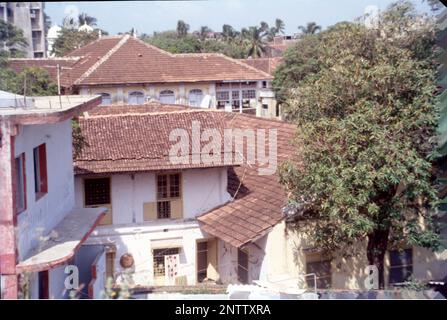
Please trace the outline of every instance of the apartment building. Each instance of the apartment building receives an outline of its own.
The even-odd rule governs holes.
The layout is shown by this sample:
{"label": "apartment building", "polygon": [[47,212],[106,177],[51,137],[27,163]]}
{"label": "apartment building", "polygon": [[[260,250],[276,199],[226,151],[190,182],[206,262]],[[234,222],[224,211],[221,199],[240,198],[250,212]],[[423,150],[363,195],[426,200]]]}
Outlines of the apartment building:
{"label": "apartment building", "polygon": [[44,9],[44,2],[0,2],[0,19],[8,22],[21,29],[28,43],[28,47],[19,48],[26,52],[28,58],[41,58],[46,57],[46,43],[45,32]]}

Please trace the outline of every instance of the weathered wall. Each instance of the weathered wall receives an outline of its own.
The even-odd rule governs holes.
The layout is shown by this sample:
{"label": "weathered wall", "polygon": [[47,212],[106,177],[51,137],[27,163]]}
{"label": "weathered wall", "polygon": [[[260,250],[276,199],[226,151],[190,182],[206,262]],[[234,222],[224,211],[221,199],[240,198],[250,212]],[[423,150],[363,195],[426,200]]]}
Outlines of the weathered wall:
{"label": "weathered wall", "polygon": [[[156,179],[155,173],[139,173],[132,176],[128,174],[113,175],[111,179],[112,208],[114,225],[97,227],[85,244],[115,244],[116,250],[115,271],[119,275],[125,271],[119,264],[120,257],[125,253],[131,253],[134,258],[133,278],[135,284],[146,285],[154,285],[152,249],[174,247],[180,247],[181,275],[186,275],[188,284],[196,284],[196,241],[202,239],[211,238],[200,230],[199,225],[195,218],[199,215],[230,200],[230,196],[226,190],[227,182],[227,168],[202,169],[186,170],[182,172],[183,219],[171,220],[167,219],[151,221],[143,221],[143,203],[156,201]],[[76,206],[83,206],[83,178],[79,176],[75,178]]]}
{"label": "weathered wall", "polygon": [[[337,289],[365,289],[364,283],[367,275],[365,269],[369,264],[366,257],[366,241],[360,241],[349,256],[345,256],[335,253],[331,264],[332,270],[332,288]],[[413,247],[413,274],[416,280],[431,280],[442,279],[447,276],[447,250],[434,253],[429,250],[418,247]],[[288,230],[286,253],[287,263],[290,273],[298,276],[306,273],[306,257],[304,249],[311,247],[308,237],[303,233]],[[388,286],[389,270],[389,255],[385,255],[385,270],[384,274],[385,280],[385,285]]]}
{"label": "weathered wall", "polygon": [[[46,235],[72,210],[74,203],[74,185],[70,119],[66,121],[54,124],[26,126],[20,127],[19,132],[15,139],[15,158],[25,151],[26,193],[26,200],[27,206],[26,210],[18,215],[18,240],[19,258],[22,259],[27,256],[31,249],[39,245],[41,235]],[[48,174],[48,193],[36,201],[34,186],[34,176],[33,149],[43,143],[46,143],[46,150]]]}
{"label": "weathered wall", "polygon": [[[133,180],[131,174],[116,174],[111,176],[111,189],[113,220],[115,225],[123,224],[142,223],[148,223],[143,221],[143,203],[152,202],[156,201],[156,177],[155,173],[138,173],[133,175]],[[212,168],[208,169],[202,169],[186,170],[182,172],[183,215],[184,219],[190,219],[230,200],[230,196],[226,190],[227,178],[226,168]],[[75,178],[76,207],[84,207],[83,177],[79,176]]]}
{"label": "weathered wall", "polygon": [[154,285],[153,268],[153,259],[152,250],[156,249],[174,247],[180,248],[180,271],[179,276],[187,275],[187,284],[192,285],[196,283],[196,240],[208,238],[200,229],[197,221],[191,221],[171,220],[173,221],[160,223],[155,222],[131,226],[116,228],[104,226],[96,229],[86,242],[86,244],[112,244],[116,247],[115,274],[118,282],[122,281],[124,271],[119,262],[121,256],[126,253],[131,253],[135,262],[131,270],[134,285],[141,285],[145,286]]}
{"label": "weathered wall", "polygon": [[[26,258],[31,249],[39,245],[42,235],[47,235],[65,216],[74,206],[74,184],[72,158],[71,129],[70,119],[66,121],[54,124],[21,126],[15,140],[15,157],[25,152],[26,192],[27,209],[18,215],[18,246],[20,259]],[[46,148],[48,184],[48,193],[36,201],[34,186],[34,176],[33,149],[43,143],[46,143]]]}

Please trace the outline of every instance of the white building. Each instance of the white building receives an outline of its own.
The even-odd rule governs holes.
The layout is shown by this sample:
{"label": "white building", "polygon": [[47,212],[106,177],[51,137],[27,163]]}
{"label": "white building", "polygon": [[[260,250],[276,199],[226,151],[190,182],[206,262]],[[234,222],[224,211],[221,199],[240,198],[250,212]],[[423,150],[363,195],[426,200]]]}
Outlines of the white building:
{"label": "white building", "polygon": [[59,34],[62,29],[61,27],[57,25],[54,25],[50,27],[47,34],[47,56],[50,57],[54,57],[55,55],[56,54],[52,53],[53,49],[53,46],[56,40],[59,36],[61,34]]}
{"label": "white building", "polygon": [[[281,210],[285,197],[275,175],[258,176],[256,169],[219,164],[209,165],[199,164],[177,165],[170,162],[167,156],[170,147],[169,132],[179,127],[189,131],[194,120],[200,122],[202,130],[209,128],[223,129],[251,124],[254,130],[258,127],[269,128],[271,121],[246,115],[199,109],[192,110],[178,105],[163,105],[156,103],[136,106],[104,106],[87,113],[80,118],[80,125],[86,143],[82,152],[75,158],[75,183],[76,205],[87,207],[108,207],[110,211],[83,245],[84,251],[91,247],[105,246],[106,253],[104,269],[98,268],[98,278],[112,277],[119,283],[130,273],[130,285],[146,287],[160,285],[195,285],[201,282],[234,283],[250,283],[254,280],[267,279],[270,275],[286,273],[285,256],[273,247],[285,244]],[[176,275],[171,278],[166,274],[165,258],[178,257],[179,263]],[[279,135],[284,138],[293,132],[293,125],[275,122],[279,127]],[[243,186],[236,185],[237,179],[243,179]],[[94,287],[95,281],[85,279]]]}
{"label": "white building", "polygon": [[71,118],[78,113],[89,110],[99,104],[100,97],[65,96],[41,97],[28,98],[1,91],[0,96],[0,198],[0,221],[0,258],[1,298],[10,299],[19,297],[38,298],[59,298],[66,295],[64,268],[75,254],[77,248],[94,227],[97,222],[105,213],[106,208],[88,209],[75,207],[73,168],[72,157],[72,141]]}

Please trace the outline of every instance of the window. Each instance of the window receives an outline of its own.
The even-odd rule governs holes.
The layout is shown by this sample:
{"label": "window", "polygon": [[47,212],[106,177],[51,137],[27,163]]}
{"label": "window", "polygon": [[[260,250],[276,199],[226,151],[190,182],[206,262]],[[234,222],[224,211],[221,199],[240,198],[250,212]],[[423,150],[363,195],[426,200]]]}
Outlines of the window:
{"label": "window", "polygon": [[163,90],[165,91],[161,91],[159,95],[159,99],[160,103],[167,104],[175,104],[175,95],[173,91],[171,90]]}
{"label": "window", "polygon": [[276,111],[275,109],[276,113],[276,117],[280,117],[280,105],[278,104],[276,104]]}
{"label": "window", "polygon": [[98,205],[98,206],[106,204],[110,204],[111,200],[110,193],[110,178],[95,178],[91,179],[85,179],[84,182],[85,206],[93,206]]}
{"label": "window", "polygon": [[22,213],[26,208],[26,189],[25,166],[25,154],[23,153],[18,156],[20,157],[15,158],[15,164],[16,186],[16,213]]}
{"label": "window", "polygon": [[219,91],[217,92],[216,93],[217,107],[218,109],[222,109],[225,108],[225,105],[229,105],[230,103],[230,92],[228,91]]}
{"label": "window", "polygon": [[181,178],[179,173],[174,174],[166,174],[157,176],[157,219],[167,219],[171,218],[172,209],[171,202],[172,199],[176,199],[181,197]]}
{"label": "window", "polygon": [[115,252],[113,251],[107,251],[106,254],[105,259],[106,257],[106,284],[108,280],[109,282],[109,278],[111,278],[113,282],[114,278],[114,270],[115,256]]}
{"label": "window", "polygon": [[400,250],[393,250],[389,252],[390,267],[389,268],[389,284],[402,283],[408,281],[412,274],[413,270],[413,252],[411,248],[410,249]]}
{"label": "window", "polygon": [[203,282],[203,280],[207,277],[208,261],[208,243],[204,241],[202,242],[198,242],[197,245],[197,282]]}
{"label": "window", "polygon": [[35,188],[36,200],[41,198],[45,194],[48,192],[47,175],[47,169],[46,150],[46,146],[47,145],[43,144],[33,149],[34,161],[34,176]]}
{"label": "window", "polygon": [[262,88],[267,88],[267,81],[262,81]]}
{"label": "window", "polygon": [[247,284],[248,282],[248,254],[245,250],[238,249],[238,269],[237,273],[238,277],[238,281],[243,284]]}
{"label": "window", "polygon": [[101,106],[102,105],[108,105],[112,104],[112,99],[110,94],[106,93],[102,93],[100,94],[102,98]]}
{"label": "window", "polygon": [[189,92],[189,105],[191,106],[195,106],[200,107],[203,99],[203,94],[202,90],[198,89],[194,89]]}
{"label": "window", "polygon": [[[326,289],[331,287],[331,259],[328,257],[318,252],[312,252],[306,254],[306,274],[310,274],[312,273],[316,274],[317,286],[318,289]],[[306,279],[308,287],[313,288],[314,286],[314,277],[309,275]]]}
{"label": "window", "polygon": [[161,277],[165,276],[165,256],[179,254],[179,248],[166,248],[162,249],[154,249],[153,252],[153,259],[154,277]]}
{"label": "window", "polygon": [[142,104],[144,103],[144,94],[143,92],[136,91],[129,93],[128,102],[128,103],[133,105]]}

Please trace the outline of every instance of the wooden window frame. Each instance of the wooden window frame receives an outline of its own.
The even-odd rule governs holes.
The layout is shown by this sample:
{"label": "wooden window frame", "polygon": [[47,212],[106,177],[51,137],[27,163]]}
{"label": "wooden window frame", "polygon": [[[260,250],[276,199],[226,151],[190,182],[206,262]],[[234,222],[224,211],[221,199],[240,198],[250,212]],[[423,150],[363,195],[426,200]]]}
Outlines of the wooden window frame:
{"label": "wooden window frame", "polygon": [[[101,220],[99,224],[99,225],[103,225],[107,226],[109,225],[113,225],[112,201],[112,180],[110,176],[91,176],[89,177],[84,177],[82,180],[82,185],[83,193],[82,191],[83,199],[83,203],[86,208],[104,207],[108,208],[108,212],[106,214]],[[89,180],[95,180],[97,179],[106,179],[110,182],[108,182],[109,190],[109,203],[95,204],[87,204],[86,199],[86,181]]]}
{"label": "wooden window frame", "polygon": [[[160,173],[156,175],[156,207],[157,219],[172,219],[171,204],[171,200],[182,200],[183,191],[182,188],[182,174],[179,172],[174,172],[170,173]],[[178,196],[171,196],[171,177],[178,175]],[[160,197],[159,192],[159,177],[166,177],[166,197]],[[169,215],[167,218],[166,216],[160,217],[159,206],[163,203],[167,203],[165,202],[169,202]]]}
{"label": "wooden window frame", "polygon": [[48,180],[47,167],[46,144],[44,143],[33,149],[34,174],[34,178],[35,192],[36,201],[43,197],[44,195],[48,193]]}
{"label": "wooden window frame", "polygon": [[[26,160],[25,153],[21,153],[18,157],[15,158],[15,162],[14,163],[15,167],[16,181],[16,202],[15,206],[16,210],[16,214],[19,214],[23,212],[27,209],[27,195],[26,172]],[[19,207],[18,204],[19,205],[17,197],[20,194],[18,193],[22,193],[23,201],[23,207]],[[21,186],[20,191],[19,188],[19,183]],[[20,171],[17,170],[20,168]],[[20,183],[19,181],[20,178]]]}
{"label": "wooden window frame", "polygon": [[[83,187],[84,207],[99,207],[102,205],[110,205],[112,201],[111,188],[111,181],[110,177],[89,177],[83,179]],[[87,204],[86,189],[86,185],[87,181],[92,180],[99,180],[101,179],[108,180],[108,184],[109,202],[101,203]]]}

